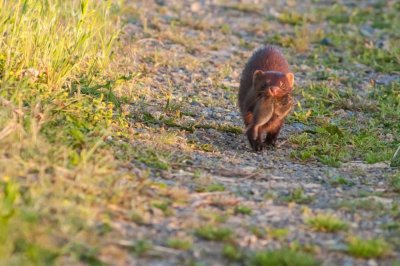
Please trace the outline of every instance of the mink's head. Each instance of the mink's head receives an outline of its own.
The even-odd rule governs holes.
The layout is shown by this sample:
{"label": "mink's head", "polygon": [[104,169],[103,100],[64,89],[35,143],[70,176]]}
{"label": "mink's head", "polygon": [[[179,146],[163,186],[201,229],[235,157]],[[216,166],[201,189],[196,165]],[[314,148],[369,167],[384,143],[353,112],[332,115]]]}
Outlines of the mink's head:
{"label": "mink's head", "polygon": [[294,81],[294,77],[293,73],[285,73],[273,71],[266,71],[256,70],[253,75],[253,87],[259,95],[271,96],[276,97],[280,97],[292,92]]}

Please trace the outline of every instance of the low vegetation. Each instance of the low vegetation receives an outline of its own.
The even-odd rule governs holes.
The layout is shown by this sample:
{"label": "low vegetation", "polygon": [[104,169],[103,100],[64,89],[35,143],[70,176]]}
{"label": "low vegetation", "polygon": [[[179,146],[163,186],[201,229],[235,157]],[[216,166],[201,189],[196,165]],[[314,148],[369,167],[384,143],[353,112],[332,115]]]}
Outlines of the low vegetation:
{"label": "low vegetation", "polygon": [[353,256],[357,257],[366,258],[377,258],[385,256],[390,255],[392,249],[390,245],[385,241],[381,239],[362,239],[353,237],[348,240],[348,253]]}
{"label": "low vegetation", "polygon": [[312,228],[315,230],[325,232],[330,232],[330,233],[339,231],[344,230],[348,228],[348,225],[344,222],[332,215],[327,214],[320,214],[316,216],[306,219],[306,223]]}
{"label": "low vegetation", "polygon": [[225,241],[230,240],[233,234],[233,232],[230,228],[219,227],[211,225],[207,225],[199,228],[195,230],[195,235],[199,237],[207,240],[218,241]]}
{"label": "low vegetation", "polygon": [[[125,265],[137,260],[140,265],[155,263],[199,265],[204,261],[224,265],[230,263],[249,265],[321,265],[327,258],[339,264],[354,257],[363,262],[373,258],[378,264],[391,265],[399,258],[400,177],[395,167],[399,166],[400,127],[400,45],[400,4],[395,1],[379,1],[366,5],[312,1],[311,7],[303,1],[291,1],[285,9],[272,2],[267,5],[218,1],[210,6],[207,1],[118,1],[73,0],[67,1],[16,0],[0,2],[0,265]],[[296,74],[296,105],[287,122],[278,146],[258,155],[249,152],[236,102],[237,87],[243,63],[253,49],[265,43],[271,43],[281,47]],[[321,236],[347,248],[333,251],[322,244]],[[344,234],[362,235],[366,223],[372,238],[342,238]]]}
{"label": "low vegetation", "polygon": [[248,261],[248,265],[255,266],[274,266],[272,265],[280,266],[288,265],[311,266],[316,266],[321,264],[310,255],[306,253],[301,252],[293,251],[289,249],[280,249],[282,250],[268,251],[264,251],[258,252],[252,255]]}

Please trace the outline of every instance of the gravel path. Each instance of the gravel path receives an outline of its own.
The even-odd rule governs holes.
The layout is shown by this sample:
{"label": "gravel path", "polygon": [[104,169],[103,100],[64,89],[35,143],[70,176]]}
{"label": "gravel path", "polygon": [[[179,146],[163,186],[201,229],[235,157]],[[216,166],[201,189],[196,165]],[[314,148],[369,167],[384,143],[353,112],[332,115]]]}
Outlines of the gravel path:
{"label": "gravel path", "polygon": [[[296,121],[288,121],[279,138],[279,147],[269,149],[261,153],[252,152],[243,131],[243,125],[236,103],[238,83],[244,63],[254,49],[271,40],[278,34],[292,34],[302,28],[297,25],[283,24],[278,19],[282,13],[290,11],[308,15],[310,38],[314,38],[318,30],[330,31],[328,22],[313,19],[317,7],[329,8],[334,1],[283,1],[279,3],[260,1],[235,2],[231,1],[143,1],[132,4],[135,11],[125,28],[127,38],[134,48],[134,57],[148,75],[142,88],[150,90],[152,96],[144,96],[129,108],[138,124],[136,145],[145,147],[154,137],[166,141],[164,136],[172,135],[175,143],[159,146],[169,152],[171,168],[160,171],[139,163],[141,171],[150,171],[151,180],[179,188],[179,193],[186,194],[186,204],[172,204],[173,215],[153,214],[146,225],[126,225],[125,237],[151,240],[154,248],[148,255],[131,258],[132,265],[243,265],[244,261],[232,262],[221,254],[224,243],[204,240],[200,237],[193,236],[195,228],[211,223],[233,229],[232,243],[244,252],[287,247],[310,253],[324,265],[389,265],[400,260],[400,231],[384,229],[389,225],[399,225],[399,194],[391,190],[389,179],[398,169],[390,168],[388,162],[368,164],[353,158],[339,167],[331,167],[314,160],[303,162],[292,158],[291,153],[297,146],[289,141],[290,137],[308,130],[310,126]],[[358,81],[353,91],[362,97],[372,78],[379,83],[389,83],[399,79],[399,75],[378,72],[365,65],[353,65],[359,72],[333,70],[323,65],[310,65],[307,56],[321,47],[311,41],[308,52],[301,53],[291,48],[282,48],[295,73],[296,97],[301,100],[301,90],[318,79],[316,72],[335,72],[339,76],[355,77]],[[360,259],[346,253],[348,240],[352,235],[362,239],[383,238],[392,245],[391,253],[380,258]],[[321,213],[331,214],[348,224],[347,230],[331,233],[320,232],[308,225],[307,219]],[[188,251],[180,251],[166,247],[165,242],[170,237],[193,238],[193,247]],[[372,1],[338,1],[350,9],[371,5]],[[239,204],[251,208],[251,215],[237,214],[234,210]],[[340,91],[346,85],[339,79],[329,83]],[[273,236],[276,229],[284,229],[284,236]],[[166,122],[173,117],[175,125]],[[210,184],[217,184],[215,189],[209,188]],[[143,114],[150,114],[150,122]],[[259,234],[255,233],[256,229],[263,231]],[[166,97],[171,100],[166,106]],[[165,122],[155,124],[153,120]]]}

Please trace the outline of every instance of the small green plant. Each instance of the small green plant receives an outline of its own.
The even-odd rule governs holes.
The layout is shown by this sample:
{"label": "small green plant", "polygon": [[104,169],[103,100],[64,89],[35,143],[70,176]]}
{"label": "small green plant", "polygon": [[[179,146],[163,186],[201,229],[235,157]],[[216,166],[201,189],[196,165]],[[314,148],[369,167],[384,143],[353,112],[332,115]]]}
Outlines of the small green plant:
{"label": "small green plant", "polygon": [[165,152],[156,151],[154,148],[154,150],[150,148],[146,148],[139,151],[138,150],[137,156],[137,160],[151,167],[158,168],[156,169],[166,170],[170,168],[169,158],[169,154]]}
{"label": "small green plant", "polygon": [[390,179],[390,186],[392,190],[398,193],[400,193],[400,174],[397,174],[393,176]]}
{"label": "small green plant", "polygon": [[206,144],[199,145],[199,148],[204,151],[207,152],[214,152],[218,150],[211,144],[208,143]]}
{"label": "small green plant", "polygon": [[333,186],[340,186],[338,185],[347,186],[351,186],[355,184],[344,177],[340,176],[336,176],[338,177],[335,177],[329,180],[329,183]]}
{"label": "small green plant", "polygon": [[235,10],[242,11],[240,12],[253,13],[258,13],[260,10],[260,8],[258,4],[246,3],[238,3],[234,4],[229,6],[229,7]]}
{"label": "small green plant", "polygon": [[152,249],[152,243],[146,240],[139,240],[135,242],[135,243],[131,248],[131,249],[136,256],[142,256],[144,255]]}
{"label": "small green plant", "polygon": [[167,246],[174,249],[183,250],[190,250],[192,247],[192,241],[187,239],[173,238],[171,238],[167,240]]}
{"label": "small green plant", "polygon": [[400,146],[399,146],[393,156],[391,160],[391,162],[390,166],[393,167],[400,167]]}
{"label": "small green plant", "polygon": [[249,229],[256,237],[260,238],[264,238],[266,235],[266,230],[263,228],[258,227],[258,226],[253,225],[249,227]]}
{"label": "small green plant", "polygon": [[400,232],[400,223],[398,222],[391,222],[381,225],[381,227],[382,229],[396,232]]}
{"label": "small green plant", "polygon": [[308,254],[314,254],[318,253],[319,247],[311,243],[300,243],[299,241],[295,240],[296,241],[292,241],[289,245],[290,250],[298,252],[304,252]]}
{"label": "small green plant", "polygon": [[307,19],[300,14],[296,12],[282,12],[278,18],[278,21],[285,24],[295,25],[299,25],[304,23],[306,20]]}
{"label": "small green plant", "polygon": [[320,214],[316,216],[311,218],[306,219],[306,223],[312,228],[315,230],[323,232],[336,232],[341,230],[345,230],[348,228],[347,224],[334,216],[332,215]]}
{"label": "small green plant", "polygon": [[221,124],[223,125],[218,125],[216,129],[219,131],[223,132],[236,134],[236,135],[244,133],[241,127],[228,124]]}
{"label": "small green plant", "polygon": [[233,234],[233,232],[231,229],[227,228],[218,227],[210,225],[206,225],[197,229],[196,228],[195,235],[199,237],[207,240],[218,241],[225,241],[230,240]]}
{"label": "small green plant", "polygon": [[229,24],[225,23],[221,25],[221,32],[225,34],[226,35],[231,34],[232,30]]}
{"label": "small green plant", "polygon": [[289,233],[289,229],[287,228],[269,228],[266,230],[268,235],[269,236],[274,239],[281,240],[285,238],[288,234]]}
{"label": "small green plant", "polygon": [[222,184],[214,183],[216,184],[211,184],[203,188],[200,188],[196,189],[196,191],[201,192],[216,192],[225,191],[225,186]]}
{"label": "small green plant", "polygon": [[243,205],[240,205],[236,206],[234,210],[235,214],[251,215],[250,214],[252,213],[252,209],[249,207]]}
{"label": "small green plant", "polygon": [[286,266],[290,265],[303,266],[316,266],[321,264],[314,258],[310,255],[306,253],[295,251],[288,249],[281,249],[279,250],[264,251],[253,253],[255,254],[251,255],[246,265],[253,266]]}
{"label": "small green plant", "polygon": [[239,261],[243,258],[243,254],[241,250],[237,247],[231,244],[225,244],[222,251],[223,256],[232,261]]}
{"label": "small green plant", "polygon": [[164,214],[168,216],[173,214],[173,212],[170,206],[172,204],[168,201],[162,201],[158,202],[155,202],[151,205],[154,207],[161,210]]}
{"label": "small green plant", "polygon": [[343,200],[338,203],[336,207],[346,209],[352,212],[356,212],[360,210],[368,211],[372,212],[376,215],[378,215],[386,210],[386,207],[382,203],[377,201],[372,198],[368,198],[364,199],[344,200]]}
{"label": "small green plant", "polygon": [[[79,258],[80,261],[86,264],[91,265],[105,266],[106,264],[101,261],[98,257],[98,250],[95,249],[90,246],[85,245],[81,243],[71,243],[67,249],[67,251],[72,253]],[[36,264],[40,266],[40,263]]]}
{"label": "small green plant", "polygon": [[392,249],[388,243],[382,239],[362,239],[355,237],[353,237],[348,240],[348,252],[351,256],[363,258],[377,258],[385,256],[391,253]]}
{"label": "small green plant", "polygon": [[289,195],[283,198],[284,201],[289,202],[294,202],[298,204],[307,204],[312,202],[314,198],[311,196],[305,195],[304,190],[301,188],[297,188],[291,191],[290,191]]}

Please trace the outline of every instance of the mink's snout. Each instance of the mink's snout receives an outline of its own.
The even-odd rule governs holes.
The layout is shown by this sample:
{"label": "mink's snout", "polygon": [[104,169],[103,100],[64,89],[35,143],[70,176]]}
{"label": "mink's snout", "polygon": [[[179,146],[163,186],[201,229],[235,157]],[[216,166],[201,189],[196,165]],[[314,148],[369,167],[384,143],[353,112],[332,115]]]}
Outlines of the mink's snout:
{"label": "mink's snout", "polygon": [[268,90],[267,95],[276,96],[277,96],[281,93],[282,89],[278,87],[274,86],[272,88],[271,86]]}

